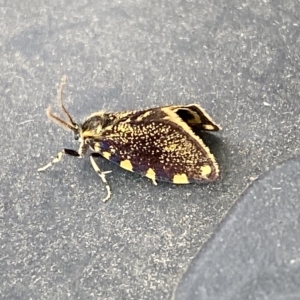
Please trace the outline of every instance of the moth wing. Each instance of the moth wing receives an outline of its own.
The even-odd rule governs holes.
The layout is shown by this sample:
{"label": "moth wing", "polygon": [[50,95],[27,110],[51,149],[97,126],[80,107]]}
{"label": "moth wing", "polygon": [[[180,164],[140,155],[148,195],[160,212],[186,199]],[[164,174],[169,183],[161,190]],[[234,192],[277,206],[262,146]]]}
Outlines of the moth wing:
{"label": "moth wing", "polygon": [[219,125],[216,124],[210,116],[203,108],[196,104],[191,104],[189,105],[185,105],[169,106],[170,109],[174,112],[195,131],[203,130],[208,131],[218,131],[221,129]]}
{"label": "moth wing", "polygon": [[124,169],[142,174],[155,181],[156,180],[168,181],[179,184],[189,183],[191,181],[213,181],[219,176],[219,169],[215,159],[208,148],[199,137],[194,134],[190,127],[177,113],[180,108],[176,109],[172,109],[172,107],[164,107],[137,112],[104,129],[98,141],[101,154],[109,160],[118,164]]}

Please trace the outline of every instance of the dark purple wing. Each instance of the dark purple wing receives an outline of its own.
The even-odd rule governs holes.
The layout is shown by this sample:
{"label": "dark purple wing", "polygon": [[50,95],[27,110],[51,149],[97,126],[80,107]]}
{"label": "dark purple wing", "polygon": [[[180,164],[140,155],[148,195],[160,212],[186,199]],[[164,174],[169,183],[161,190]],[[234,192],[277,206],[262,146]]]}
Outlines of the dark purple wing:
{"label": "dark purple wing", "polygon": [[190,126],[174,110],[174,106],[169,107],[164,107],[137,112],[107,127],[101,132],[101,136],[96,141],[98,145],[97,148],[102,155],[111,161],[118,164],[123,168],[134,172],[141,173],[154,181],[157,180],[168,181],[179,184],[189,183],[191,181],[213,181],[219,176],[219,169],[214,157],[210,152],[208,148],[198,136],[196,136]]}

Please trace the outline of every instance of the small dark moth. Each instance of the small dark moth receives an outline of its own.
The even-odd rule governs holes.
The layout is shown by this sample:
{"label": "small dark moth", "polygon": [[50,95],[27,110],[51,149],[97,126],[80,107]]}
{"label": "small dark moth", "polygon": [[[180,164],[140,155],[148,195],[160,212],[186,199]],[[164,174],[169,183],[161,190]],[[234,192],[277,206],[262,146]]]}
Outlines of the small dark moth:
{"label": "small dark moth", "polygon": [[66,120],[61,119],[51,112],[51,106],[47,110],[47,116],[64,128],[72,130],[75,138],[80,144],[78,151],[70,149],[62,149],[52,161],[37,171],[43,171],[61,160],[64,153],[65,154],[81,158],[85,156],[88,149],[92,152],[89,157],[93,167],[106,186],[107,195],[102,201],[107,201],[111,195],[111,191],[104,175],[112,171],[102,172],[95,162],[95,157],[101,156],[119,165],[124,169],[141,174],[152,180],[153,184],[157,184],[156,180],[171,182],[177,184],[186,184],[190,182],[208,182],[216,180],[219,175],[219,168],[214,156],[200,138],[194,133],[200,130],[211,131],[216,131],[220,129],[203,109],[196,104],[186,105],[175,105],[152,108],[138,111],[112,112],[99,111],[92,114],[81,124],[75,123],[62,102],[62,90],[66,83],[66,77],[63,78],[58,91],[58,99],[62,112],[65,116]]}

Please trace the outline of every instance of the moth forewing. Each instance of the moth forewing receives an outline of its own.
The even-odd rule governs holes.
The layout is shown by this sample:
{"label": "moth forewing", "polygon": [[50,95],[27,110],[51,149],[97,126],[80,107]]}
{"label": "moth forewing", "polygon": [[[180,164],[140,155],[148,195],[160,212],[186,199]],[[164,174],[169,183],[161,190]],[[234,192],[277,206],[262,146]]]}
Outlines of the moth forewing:
{"label": "moth forewing", "polygon": [[101,156],[129,171],[138,173],[149,178],[155,184],[159,181],[166,181],[178,184],[186,184],[194,181],[199,182],[216,180],[219,175],[219,168],[214,156],[199,136],[195,134],[198,130],[217,131],[221,129],[198,104],[182,105],[173,105],[151,108],[145,110],[120,112],[105,112],[101,111],[93,113],[81,124],[75,123],[63,104],[62,97],[62,91],[66,81],[64,77],[58,90],[58,99],[62,112],[66,118],[66,121],[58,117],[49,110],[47,114],[50,119],[66,129],[71,129],[74,133],[75,139],[79,139],[80,145],[78,151],[70,149],[62,149],[54,159],[44,167],[38,170],[43,171],[61,160],[64,154],[82,158],[89,147],[91,149],[90,160],[94,169],[105,185],[108,194],[102,201],[107,201],[112,194],[105,175],[111,171],[102,172],[95,161],[95,157]]}
{"label": "moth forewing", "polygon": [[178,184],[184,184],[194,181],[213,181],[219,176],[219,169],[215,159],[208,148],[198,136],[197,137],[187,123],[182,120],[174,111],[172,106],[168,106],[133,112],[125,118],[118,119],[102,130],[100,138],[92,147],[94,151],[100,153],[109,160],[119,165],[123,168],[130,171],[139,173],[151,179],[153,183],[160,180],[172,182]]}

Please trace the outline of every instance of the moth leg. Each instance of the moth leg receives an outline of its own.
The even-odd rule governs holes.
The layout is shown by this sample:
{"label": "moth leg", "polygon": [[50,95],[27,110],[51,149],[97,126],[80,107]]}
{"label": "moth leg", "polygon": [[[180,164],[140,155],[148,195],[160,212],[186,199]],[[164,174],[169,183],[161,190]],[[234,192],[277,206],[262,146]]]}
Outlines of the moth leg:
{"label": "moth leg", "polygon": [[152,183],[155,185],[157,185],[157,181],[154,179],[152,179]]}
{"label": "moth leg", "polygon": [[97,157],[101,156],[100,154],[96,153],[92,153],[90,156],[90,161],[95,171],[99,176],[105,185],[107,191],[107,195],[103,200],[103,202],[106,202],[111,196],[111,190],[109,184],[107,182],[105,175],[106,174],[110,173],[112,171],[101,171],[101,170],[96,163],[94,158]]}
{"label": "moth leg", "polygon": [[43,167],[39,168],[38,171],[43,171],[50,167],[54,164],[60,162],[62,158],[64,154],[65,154],[76,157],[80,157],[80,155],[77,151],[70,149],[62,149],[53,160]]}

